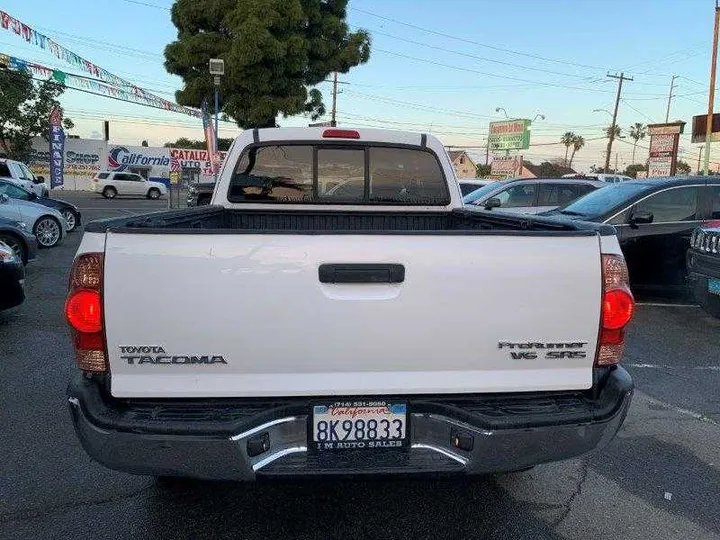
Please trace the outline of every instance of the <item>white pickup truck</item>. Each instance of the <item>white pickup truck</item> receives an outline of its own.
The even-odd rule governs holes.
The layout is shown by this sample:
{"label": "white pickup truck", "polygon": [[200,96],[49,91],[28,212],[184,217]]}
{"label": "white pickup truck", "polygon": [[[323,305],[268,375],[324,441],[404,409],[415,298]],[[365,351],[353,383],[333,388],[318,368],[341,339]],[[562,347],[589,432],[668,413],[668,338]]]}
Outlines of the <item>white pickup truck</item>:
{"label": "white pickup truck", "polygon": [[209,206],[91,222],[87,227],[72,268],[66,310],[80,371],[68,387],[69,406],[79,439],[90,456],[108,467],[138,474],[245,480],[273,476],[372,473],[486,473],[517,470],[575,456],[608,443],[620,427],[632,399],[632,380],[620,366],[625,330],[635,309],[621,252],[612,226],[533,216],[515,216],[462,208],[461,194],[442,143],[430,135],[370,129],[281,128],[245,131],[232,145]]}

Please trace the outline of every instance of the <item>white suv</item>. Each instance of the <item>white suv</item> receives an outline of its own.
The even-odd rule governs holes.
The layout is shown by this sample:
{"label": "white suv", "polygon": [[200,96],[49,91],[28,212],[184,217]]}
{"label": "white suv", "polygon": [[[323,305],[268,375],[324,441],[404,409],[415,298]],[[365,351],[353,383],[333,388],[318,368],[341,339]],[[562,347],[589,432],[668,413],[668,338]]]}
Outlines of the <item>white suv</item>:
{"label": "white suv", "polygon": [[92,180],[93,191],[101,194],[106,198],[111,199],[117,196],[144,196],[150,199],[157,199],[166,194],[167,189],[164,183],[147,180],[138,174],[126,172],[100,172],[95,175]]}

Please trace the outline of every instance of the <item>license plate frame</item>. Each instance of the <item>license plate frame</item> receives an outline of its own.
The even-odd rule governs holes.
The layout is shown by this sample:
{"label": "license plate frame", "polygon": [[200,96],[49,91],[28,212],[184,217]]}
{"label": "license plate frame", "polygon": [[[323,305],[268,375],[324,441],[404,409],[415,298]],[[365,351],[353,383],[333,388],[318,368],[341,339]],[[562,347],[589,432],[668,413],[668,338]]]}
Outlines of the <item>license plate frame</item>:
{"label": "license plate frame", "polygon": [[708,281],[708,292],[711,294],[715,295],[720,296],[720,278],[709,278]]}
{"label": "license plate frame", "polygon": [[[347,450],[353,450],[374,451],[386,449],[400,449],[409,447],[410,441],[410,416],[407,402],[401,399],[370,398],[366,399],[346,399],[319,401],[310,404],[307,427],[308,433],[308,446],[311,451],[320,452],[341,452]],[[369,421],[373,419],[402,420],[402,437],[393,437],[393,431],[397,432],[397,422],[391,422],[389,426],[390,437],[381,439],[385,426],[383,422],[375,426],[379,432],[378,438],[372,439],[367,437],[357,438],[352,434],[347,438],[342,438],[347,430],[343,429],[342,422],[361,420]],[[329,425],[325,433],[336,433],[342,440],[316,440],[318,421],[340,421],[332,430]],[[369,414],[364,414],[357,409],[380,409],[385,407],[388,413],[373,412]],[[348,409],[333,416],[332,409]]]}

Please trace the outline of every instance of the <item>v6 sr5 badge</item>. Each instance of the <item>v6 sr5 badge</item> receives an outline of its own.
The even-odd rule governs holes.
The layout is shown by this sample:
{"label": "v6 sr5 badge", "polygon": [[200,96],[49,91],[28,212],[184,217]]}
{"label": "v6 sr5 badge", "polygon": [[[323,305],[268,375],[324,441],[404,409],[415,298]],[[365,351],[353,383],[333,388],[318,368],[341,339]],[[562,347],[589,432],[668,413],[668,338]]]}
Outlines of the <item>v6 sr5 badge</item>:
{"label": "v6 sr5 badge", "polygon": [[510,360],[528,360],[543,359],[547,360],[558,359],[583,359],[587,357],[586,347],[588,342],[575,341],[559,342],[518,342],[500,341],[497,348],[508,351]]}

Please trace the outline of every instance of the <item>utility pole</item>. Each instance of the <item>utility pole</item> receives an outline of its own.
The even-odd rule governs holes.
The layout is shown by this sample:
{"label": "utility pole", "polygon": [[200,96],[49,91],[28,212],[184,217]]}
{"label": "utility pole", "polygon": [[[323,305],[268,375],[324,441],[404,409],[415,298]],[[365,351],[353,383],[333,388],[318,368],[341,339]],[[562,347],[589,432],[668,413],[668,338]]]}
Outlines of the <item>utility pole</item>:
{"label": "utility pole", "polygon": [[633,77],[626,77],[623,72],[619,75],[615,74],[607,74],[608,77],[620,80],[619,81],[615,104],[613,115],[611,129],[610,127],[609,139],[607,147],[605,165],[605,171],[609,170],[613,142],[615,137],[617,116],[619,104],[623,82],[626,80],[633,81]]}
{"label": "utility pole", "polygon": [[702,145],[700,148],[699,156],[698,154],[697,169],[697,174],[700,174],[701,168],[700,170],[701,164],[701,162],[703,154],[704,147]]}
{"label": "utility pole", "polygon": [[710,144],[712,135],[713,113],[715,94],[715,87],[717,60],[718,40],[718,34],[720,26],[720,8],[718,5],[718,0],[716,0],[712,56],[710,74],[710,82],[708,102],[708,107],[704,164],[703,170],[706,177],[709,171],[710,149]]}
{"label": "utility pole", "polygon": [[618,153],[616,150],[615,155],[615,166],[614,173],[617,174],[618,172]]}
{"label": "utility pole", "polygon": [[334,71],[333,86],[332,99],[331,122],[331,127],[336,127],[336,110],[337,104],[338,82],[338,73]]}
{"label": "utility pole", "polygon": [[668,97],[668,101],[667,105],[665,122],[668,123],[669,121],[669,117],[671,102],[673,95],[672,93],[674,88],[674,82],[676,78],[678,78],[679,77],[673,75],[671,81],[670,89]]}

